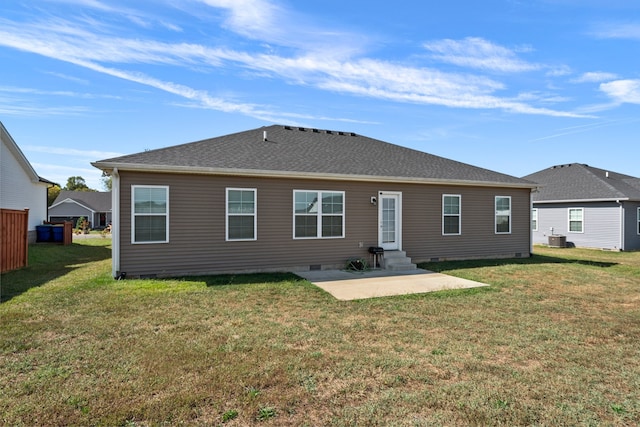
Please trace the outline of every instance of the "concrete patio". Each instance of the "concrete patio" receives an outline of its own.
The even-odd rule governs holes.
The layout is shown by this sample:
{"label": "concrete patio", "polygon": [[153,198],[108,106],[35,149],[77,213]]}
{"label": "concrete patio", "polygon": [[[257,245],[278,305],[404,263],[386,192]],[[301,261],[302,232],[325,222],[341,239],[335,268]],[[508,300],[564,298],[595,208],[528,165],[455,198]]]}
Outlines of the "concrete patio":
{"label": "concrete patio", "polygon": [[360,271],[328,270],[296,272],[297,275],[302,277],[329,293],[339,300],[354,300],[398,295],[415,294],[446,290],[480,287],[489,285],[482,283],[421,269],[403,271],[376,270]]}

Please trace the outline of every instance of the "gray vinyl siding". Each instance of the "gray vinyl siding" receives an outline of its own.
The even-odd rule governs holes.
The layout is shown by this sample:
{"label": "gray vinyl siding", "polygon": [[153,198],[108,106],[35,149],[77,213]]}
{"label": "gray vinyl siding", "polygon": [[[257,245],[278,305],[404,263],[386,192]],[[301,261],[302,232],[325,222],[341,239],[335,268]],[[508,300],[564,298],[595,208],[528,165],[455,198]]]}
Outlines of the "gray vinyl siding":
{"label": "gray vinyl siding", "polygon": [[[538,231],[533,233],[533,244],[547,244],[552,227],[554,234],[565,235],[569,246],[596,248],[614,250],[621,250],[621,210],[620,205],[614,202],[587,202],[575,204],[540,204],[534,203],[534,207],[538,209]],[[583,208],[583,233],[568,232],[568,214],[569,208]]]}
{"label": "gray vinyl siding", "polygon": [[[50,209],[49,207],[48,217],[50,221],[58,221],[71,220],[75,223],[80,217],[84,217],[89,221],[92,228],[99,227],[100,212],[93,212],[75,203],[63,203]],[[112,221],[112,212],[104,212],[106,215],[106,226]]]}
{"label": "gray vinyl siding", "polygon": [[638,208],[640,208],[640,202],[624,202],[625,218],[625,239],[624,250],[640,250],[640,234],[638,234]]}
{"label": "gray vinyl siding", "polygon": [[[299,270],[317,266],[324,268],[342,268],[350,257],[368,257],[367,247],[378,245],[378,207],[371,204],[370,199],[381,191],[402,191],[403,219],[402,249],[416,262],[438,259],[453,259],[528,256],[530,247],[529,189],[506,189],[448,186],[312,180],[139,173],[121,171],[120,212],[120,272],[126,272],[128,276],[201,274],[244,271]],[[293,239],[293,190],[345,191],[345,238],[311,239]],[[169,243],[131,245],[131,185],[165,185],[169,187]],[[227,187],[240,188],[255,188],[257,192],[257,241],[225,241],[225,192]],[[458,236],[442,236],[442,197],[444,193],[462,195],[462,234]],[[494,231],[494,199],[495,195],[512,196],[512,234],[496,235]]]}
{"label": "gray vinyl siding", "polygon": [[78,217],[83,216],[90,219],[92,214],[92,212],[75,203],[61,203],[60,205],[50,208],[48,214],[51,217]]}

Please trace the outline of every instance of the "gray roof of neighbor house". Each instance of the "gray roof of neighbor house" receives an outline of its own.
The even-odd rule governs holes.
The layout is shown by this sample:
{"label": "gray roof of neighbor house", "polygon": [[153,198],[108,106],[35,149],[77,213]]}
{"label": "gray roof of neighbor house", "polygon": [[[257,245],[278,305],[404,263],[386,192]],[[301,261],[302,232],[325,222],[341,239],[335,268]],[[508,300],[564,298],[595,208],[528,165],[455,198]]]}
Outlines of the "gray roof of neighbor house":
{"label": "gray roof of neighbor house", "polygon": [[49,208],[51,208],[59,204],[65,200],[70,199],[97,212],[107,212],[112,210],[112,203],[111,192],[78,191],[74,191],[62,190],[53,203]]}
{"label": "gray roof of neighbor house", "polygon": [[466,164],[348,132],[342,132],[287,126],[274,125],[190,143],[107,159],[92,163],[97,168],[109,171],[114,169],[182,173],[193,173],[293,177],[334,179],[445,183],[463,183],[469,185],[511,186],[533,188],[534,184],[519,178]]}
{"label": "gray roof of neighbor house", "polygon": [[558,165],[536,172],[523,178],[541,184],[539,192],[533,194],[533,200],[537,202],[604,200],[627,200],[640,201],[640,178],[601,169],[578,163]]}

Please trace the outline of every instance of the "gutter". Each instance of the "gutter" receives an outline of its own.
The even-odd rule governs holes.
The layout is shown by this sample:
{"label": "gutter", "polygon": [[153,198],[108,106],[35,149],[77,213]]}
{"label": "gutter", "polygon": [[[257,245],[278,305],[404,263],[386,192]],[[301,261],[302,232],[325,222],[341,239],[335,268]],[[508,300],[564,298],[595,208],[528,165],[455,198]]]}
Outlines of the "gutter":
{"label": "gutter", "polygon": [[630,198],[601,198],[599,199],[576,199],[554,200],[546,200],[534,201],[535,204],[547,204],[568,203],[578,203],[601,202],[614,202],[618,203],[621,201],[630,201]]}
{"label": "gutter", "polygon": [[533,189],[538,188],[539,184],[505,183],[490,181],[451,180],[432,178],[404,177],[339,174],[310,172],[243,169],[212,168],[185,166],[165,166],[141,164],[122,164],[106,162],[93,162],[93,166],[102,170],[123,170],[137,172],[147,172],[181,174],[235,176],[269,178],[317,179],[341,181],[358,181],[362,182],[418,184],[457,185],[484,187],[491,187],[526,188]]}

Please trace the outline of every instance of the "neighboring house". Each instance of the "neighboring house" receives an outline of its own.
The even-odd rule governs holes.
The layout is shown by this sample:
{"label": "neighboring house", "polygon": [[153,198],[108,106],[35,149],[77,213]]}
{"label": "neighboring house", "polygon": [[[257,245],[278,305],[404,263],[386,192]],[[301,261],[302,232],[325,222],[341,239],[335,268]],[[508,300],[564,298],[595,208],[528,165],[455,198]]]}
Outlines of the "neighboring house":
{"label": "neighboring house", "polygon": [[36,241],[36,226],[42,224],[47,218],[47,189],[55,184],[39,176],[35,171],[1,121],[0,124],[0,138],[2,142],[0,154],[0,208],[18,210],[29,209],[28,230],[28,240],[31,244]]}
{"label": "neighboring house", "polygon": [[384,265],[388,268],[415,268],[415,262],[476,258],[529,257],[531,249],[530,214],[531,192],[537,185],[525,180],[351,133],[274,125],[219,137],[95,162],[94,166],[111,174],[113,199],[113,274],[144,277],[250,271],[297,271],[315,269],[343,268],[349,258],[359,257],[369,260],[368,247],[385,248]]}
{"label": "neighboring house", "polygon": [[541,184],[540,190],[533,195],[532,228],[533,242],[537,244],[546,244],[550,234],[564,235],[569,246],[598,248],[610,250],[640,250],[640,178],[622,174],[577,163],[550,167],[523,178]]}
{"label": "neighboring house", "polygon": [[74,228],[79,218],[83,217],[89,221],[89,227],[96,229],[103,229],[112,222],[111,214],[111,192],[75,191],[62,190],[54,202],[49,208],[49,222],[73,221]]}

